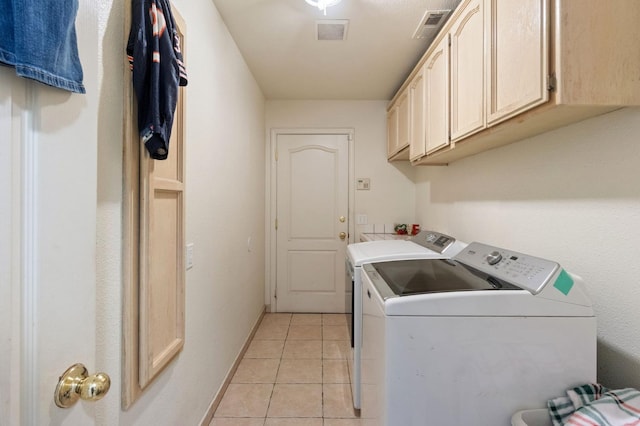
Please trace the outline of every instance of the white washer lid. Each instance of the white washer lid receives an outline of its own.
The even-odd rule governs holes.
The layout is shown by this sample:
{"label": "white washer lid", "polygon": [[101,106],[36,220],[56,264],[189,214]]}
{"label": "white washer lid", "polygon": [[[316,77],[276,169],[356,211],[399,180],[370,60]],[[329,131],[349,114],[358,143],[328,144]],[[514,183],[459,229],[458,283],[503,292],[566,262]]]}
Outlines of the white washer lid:
{"label": "white washer lid", "polygon": [[445,257],[441,254],[421,246],[410,241],[400,240],[386,240],[382,241],[376,241],[357,243],[348,245],[347,250],[348,256],[353,265],[357,267],[365,263],[380,261],[423,258],[428,257],[438,258]]}
{"label": "white washer lid", "polygon": [[349,260],[354,267],[359,267],[366,263],[399,260],[403,260],[433,258],[437,259],[444,258],[450,258],[455,256],[467,246],[467,244],[457,240],[449,246],[441,253],[426,248],[411,241],[403,240],[386,240],[384,241],[374,241],[357,243],[348,245],[347,250],[347,256]]}

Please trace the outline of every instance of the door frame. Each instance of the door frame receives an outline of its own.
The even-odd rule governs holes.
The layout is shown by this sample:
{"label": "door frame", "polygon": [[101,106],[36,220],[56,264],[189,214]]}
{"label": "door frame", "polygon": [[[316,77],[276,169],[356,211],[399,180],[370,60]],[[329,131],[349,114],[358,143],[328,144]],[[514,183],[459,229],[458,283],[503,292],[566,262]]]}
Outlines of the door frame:
{"label": "door frame", "polygon": [[0,265],[8,282],[2,284],[7,286],[10,297],[0,306],[8,311],[9,324],[5,324],[8,335],[1,335],[0,338],[10,338],[8,350],[9,364],[5,366],[9,375],[10,389],[5,389],[9,396],[9,409],[6,420],[11,424],[37,424],[37,411],[32,408],[38,406],[38,385],[41,381],[40,371],[37,367],[36,339],[38,334],[38,327],[36,310],[39,293],[37,275],[36,254],[38,250],[37,225],[38,170],[37,166],[38,142],[34,125],[37,97],[35,83],[10,75],[11,80],[8,108],[10,112],[5,123],[9,128],[6,157],[9,167],[0,175],[7,179],[5,188],[0,195],[0,200],[6,207],[7,223],[0,223],[0,235],[4,240],[0,250],[3,254]]}
{"label": "door frame", "polygon": [[270,134],[270,143],[266,146],[267,170],[265,184],[265,229],[269,230],[265,234],[265,273],[266,277],[265,286],[265,304],[268,312],[275,312],[276,300],[275,296],[277,276],[276,272],[277,250],[277,236],[275,226],[277,207],[277,163],[275,159],[278,135],[346,135],[348,140],[348,224],[348,243],[353,243],[355,239],[355,177],[355,132],[353,128],[272,128]]}

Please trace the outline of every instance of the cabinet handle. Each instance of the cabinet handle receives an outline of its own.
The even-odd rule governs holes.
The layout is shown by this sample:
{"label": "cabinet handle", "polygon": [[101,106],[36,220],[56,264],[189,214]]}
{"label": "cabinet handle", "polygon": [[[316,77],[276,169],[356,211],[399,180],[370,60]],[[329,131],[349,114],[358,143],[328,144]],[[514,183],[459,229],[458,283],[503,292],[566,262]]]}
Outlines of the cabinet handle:
{"label": "cabinet handle", "polygon": [[369,290],[367,290],[367,295],[370,300],[371,298],[371,294]]}

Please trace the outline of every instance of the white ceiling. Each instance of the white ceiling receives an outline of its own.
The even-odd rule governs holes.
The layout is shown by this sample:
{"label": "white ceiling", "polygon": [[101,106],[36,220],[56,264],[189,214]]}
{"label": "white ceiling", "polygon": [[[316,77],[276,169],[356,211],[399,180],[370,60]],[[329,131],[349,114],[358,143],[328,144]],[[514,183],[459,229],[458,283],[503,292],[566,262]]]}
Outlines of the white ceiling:
{"label": "white ceiling", "polygon": [[[267,99],[307,99],[388,100],[392,97],[424,52],[435,34],[433,30],[430,39],[417,40],[412,37],[426,10],[454,9],[460,0],[344,0],[339,4],[328,9],[326,15],[303,0],[213,0]],[[347,41],[316,41],[316,21],[321,19],[349,19]]]}

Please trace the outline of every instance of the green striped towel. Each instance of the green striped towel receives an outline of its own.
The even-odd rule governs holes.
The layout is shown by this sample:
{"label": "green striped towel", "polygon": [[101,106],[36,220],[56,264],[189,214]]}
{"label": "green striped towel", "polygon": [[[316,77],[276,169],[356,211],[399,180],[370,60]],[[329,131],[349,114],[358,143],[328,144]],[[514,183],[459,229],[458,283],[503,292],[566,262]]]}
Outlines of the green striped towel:
{"label": "green striped towel", "polygon": [[599,384],[587,384],[567,390],[567,396],[560,397],[547,401],[549,413],[554,426],[640,426],[640,391],[630,388],[615,390],[610,390]]}

